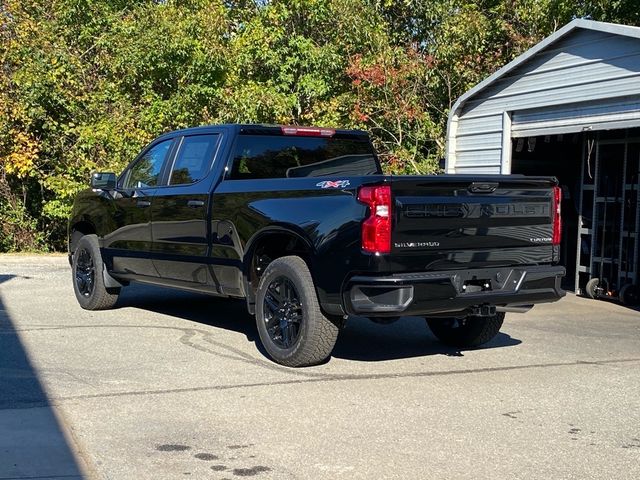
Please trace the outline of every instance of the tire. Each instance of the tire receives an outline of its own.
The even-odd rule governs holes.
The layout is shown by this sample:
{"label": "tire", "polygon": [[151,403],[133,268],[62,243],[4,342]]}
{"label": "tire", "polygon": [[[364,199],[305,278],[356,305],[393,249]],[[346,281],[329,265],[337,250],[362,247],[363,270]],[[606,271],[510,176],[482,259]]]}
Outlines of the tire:
{"label": "tire", "polygon": [[599,278],[591,278],[587,283],[585,287],[585,293],[588,297],[592,299],[596,299],[598,296],[598,289],[600,286],[600,282]]}
{"label": "tire", "polygon": [[87,310],[101,310],[113,308],[118,298],[120,292],[120,288],[105,288],[104,279],[102,274],[104,266],[100,252],[98,241],[96,235],[85,235],[79,241],[73,254],[72,269],[72,277],[75,295],[81,307]]}
{"label": "tire", "polygon": [[624,305],[631,306],[637,306],[640,302],[640,288],[634,285],[630,284],[625,284],[621,289],[619,293],[619,299]]}
{"label": "tire", "polygon": [[279,364],[291,367],[301,367],[319,364],[329,357],[335,345],[339,330],[338,326],[325,316],[320,309],[313,281],[306,263],[298,256],[285,256],[272,261],[267,267],[259,282],[256,297],[256,323],[261,342],[270,357]]}
{"label": "tire", "polygon": [[464,319],[446,318],[427,318],[426,320],[429,327],[433,334],[442,342],[450,346],[470,348],[482,345],[493,339],[499,332],[504,320],[505,313],[499,312],[493,316],[487,317],[478,317],[470,316]]}

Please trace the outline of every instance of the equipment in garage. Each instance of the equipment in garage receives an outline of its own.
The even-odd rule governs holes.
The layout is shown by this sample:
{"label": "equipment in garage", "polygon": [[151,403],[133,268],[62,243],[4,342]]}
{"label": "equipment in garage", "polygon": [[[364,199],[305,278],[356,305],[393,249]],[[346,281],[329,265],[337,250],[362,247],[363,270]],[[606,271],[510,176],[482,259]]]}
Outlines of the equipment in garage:
{"label": "equipment in garage", "polygon": [[[612,282],[615,258],[606,255],[611,251],[610,245],[611,240],[606,237],[607,230],[610,226],[607,221],[607,214],[611,204],[606,196],[604,196],[601,203],[603,212],[601,221],[602,225],[598,232],[597,222],[592,222],[593,227],[592,230],[594,239],[596,234],[600,234],[599,240],[600,252],[599,258],[593,257],[593,250],[589,250],[592,254],[591,269],[592,277],[587,283],[585,287],[585,294],[591,298],[611,298],[615,297],[615,282]],[[600,264],[595,275],[596,269],[594,268],[596,263]],[[608,272],[605,272],[605,267],[608,267]],[[608,182],[605,176],[605,184]],[[595,202],[599,203],[597,197]],[[609,239],[609,244],[606,243]]]}
{"label": "equipment in garage", "polygon": [[635,305],[640,299],[638,257],[640,253],[640,200],[638,194],[640,187],[640,129],[624,129],[599,132],[519,138],[512,139],[512,173],[531,175],[555,175],[563,188],[563,243],[560,259],[567,268],[566,287],[580,291],[591,298],[618,299],[624,304]]}
{"label": "equipment in garage", "polygon": [[[638,183],[640,168],[640,131],[637,129],[599,132],[591,144],[587,144],[582,168],[579,243],[579,262],[576,274],[588,279],[583,292],[592,298],[617,298],[625,304],[635,304],[638,300],[638,265],[640,221],[640,213],[638,193]],[[588,255],[581,250],[588,245]]]}

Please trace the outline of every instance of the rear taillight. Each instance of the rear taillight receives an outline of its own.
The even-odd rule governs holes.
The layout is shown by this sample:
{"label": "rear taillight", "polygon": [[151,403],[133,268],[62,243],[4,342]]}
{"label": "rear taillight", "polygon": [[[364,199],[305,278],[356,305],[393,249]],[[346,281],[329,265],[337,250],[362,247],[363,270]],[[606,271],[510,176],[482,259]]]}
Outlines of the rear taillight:
{"label": "rear taillight", "polygon": [[335,129],[312,127],[285,126],[284,126],[282,126],[281,131],[283,135],[302,136],[311,136],[328,137],[332,137],[335,133]]}
{"label": "rear taillight", "polygon": [[378,254],[390,253],[391,249],[391,220],[392,216],[391,193],[391,189],[389,185],[383,185],[379,186],[364,186],[359,189],[358,194],[358,200],[369,206],[369,214],[362,224],[362,249],[366,252]]}
{"label": "rear taillight", "polygon": [[555,186],[553,189],[553,230],[552,245],[560,245],[561,241],[561,232],[562,228],[561,215],[561,210],[562,192],[560,186]]}

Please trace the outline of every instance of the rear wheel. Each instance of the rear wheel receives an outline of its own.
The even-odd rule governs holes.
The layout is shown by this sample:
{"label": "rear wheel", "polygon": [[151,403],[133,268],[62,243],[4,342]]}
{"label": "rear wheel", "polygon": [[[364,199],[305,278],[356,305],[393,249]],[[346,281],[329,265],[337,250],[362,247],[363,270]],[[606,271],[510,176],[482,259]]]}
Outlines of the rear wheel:
{"label": "rear wheel", "polygon": [[338,326],[324,315],[320,309],[311,275],[305,262],[297,256],[287,256],[276,259],[269,264],[260,280],[256,297],[256,317],[257,329],[262,343],[271,358],[280,364],[293,367],[301,367],[317,364],[329,357],[335,345],[338,334]]}
{"label": "rear wheel", "polygon": [[85,235],[78,242],[73,255],[72,269],[74,292],[81,307],[88,310],[100,310],[112,308],[115,304],[118,298],[120,292],[120,288],[105,288],[104,279],[102,274],[104,266],[101,256],[97,238],[96,235]]}
{"label": "rear wheel", "polygon": [[494,338],[499,332],[504,320],[505,313],[499,312],[493,316],[487,317],[480,317],[470,316],[462,319],[450,318],[426,318],[427,324],[434,335],[445,344],[457,347],[476,347],[488,342]]}

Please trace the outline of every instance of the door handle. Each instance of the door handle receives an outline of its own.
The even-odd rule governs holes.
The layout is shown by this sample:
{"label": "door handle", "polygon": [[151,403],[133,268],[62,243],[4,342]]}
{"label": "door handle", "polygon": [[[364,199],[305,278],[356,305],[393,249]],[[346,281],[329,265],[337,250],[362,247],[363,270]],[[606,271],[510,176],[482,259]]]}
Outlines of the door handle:
{"label": "door handle", "polygon": [[190,200],[187,202],[187,206],[192,208],[203,207],[204,205],[204,201],[198,200]]}
{"label": "door handle", "polygon": [[151,202],[149,201],[142,200],[138,200],[136,204],[137,207],[142,208],[146,208],[151,206]]}

